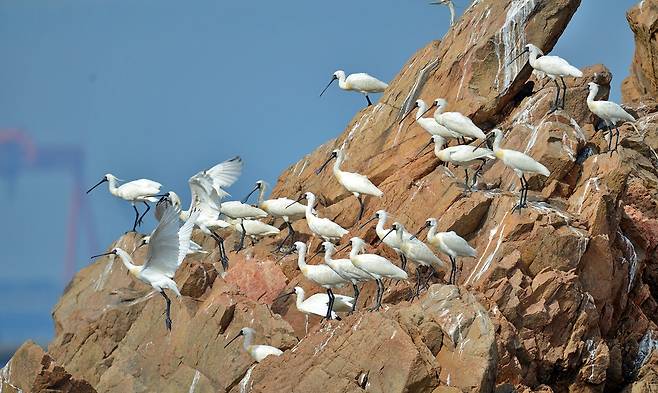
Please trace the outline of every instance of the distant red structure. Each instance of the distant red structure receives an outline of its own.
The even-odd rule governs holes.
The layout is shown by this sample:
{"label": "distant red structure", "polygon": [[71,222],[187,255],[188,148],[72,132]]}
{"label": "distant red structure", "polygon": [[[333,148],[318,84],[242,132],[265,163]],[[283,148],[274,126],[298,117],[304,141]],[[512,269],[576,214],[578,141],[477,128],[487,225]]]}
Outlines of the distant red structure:
{"label": "distant red structure", "polygon": [[76,146],[38,146],[24,131],[11,130],[0,130],[0,177],[5,178],[7,182],[11,193],[15,192],[17,178],[24,172],[59,172],[70,175],[73,181],[71,192],[66,239],[66,254],[64,259],[63,278],[66,282],[71,278],[75,270],[76,244],[80,237],[79,224],[83,216],[87,240],[91,252],[95,252],[97,248],[95,227],[92,221],[92,214],[88,204],[81,196],[83,195],[84,165],[85,155],[81,148]]}

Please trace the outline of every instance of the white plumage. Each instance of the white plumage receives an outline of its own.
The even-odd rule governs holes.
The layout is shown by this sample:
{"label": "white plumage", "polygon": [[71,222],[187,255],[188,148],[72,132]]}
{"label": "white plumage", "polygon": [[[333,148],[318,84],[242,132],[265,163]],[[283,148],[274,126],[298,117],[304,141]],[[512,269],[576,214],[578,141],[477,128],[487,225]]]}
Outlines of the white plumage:
{"label": "white plumage", "polygon": [[353,307],[351,311],[355,310],[360,291],[359,290],[357,284],[361,282],[372,280],[373,276],[355,266],[350,259],[333,259],[332,257],[335,252],[335,246],[329,242],[323,242],[323,246],[325,251],[324,258],[324,263],[328,266],[341,277],[345,280],[352,283],[354,292]]}
{"label": "white plumage", "polygon": [[[619,140],[619,132],[617,125],[620,121],[626,121],[633,122],[637,120],[619,105],[613,102],[601,100],[597,101],[594,100],[599,90],[599,85],[593,82],[589,82],[588,85],[589,89],[589,93],[587,97],[587,103],[589,110],[605,122],[606,126],[610,132],[609,139],[609,148],[610,154],[617,149],[617,147]],[[612,128],[615,127],[616,142],[614,148],[612,148],[612,143],[613,135]]]}
{"label": "white plumage", "polygon": [[247,202],[252,193],[259,190],[258,207],[274,218],[281,218],[285,222],[288,229],[288,233],[286,237],[279,245],[277,250],[281,248],[290,237],[294,244],[294,237],[295,231],[290,222],[304,217],[306,206],[296,201],[283,197],[265,200],[264,197],[268,184],[262,180],[256,181],[256,186],[247,196],[243,202]]}
{"label": "white plumage", "polygon": [[435,107],[437,108],[433,116],[437,123],[454,132],[459,134],[463,137],[485,140],[486,136],[482,130],[477,126],[473,122],[470,118],[458,112],[445,112],[447,105],[447,101],[442,98],[437,98],[431,107],[426,110],[428,111]]}
{"label": "white plumage", "polygon": [[[305,260],[307,249],[306,244],[299,242],[295,242],[295,247],[298,253],[298,266],[305,278],[326,289],[330,300],[330,305],[329,310],[332,309],[334,298],[332,288],[341,288],[349,282],[340,276],[327,265],[308,265]],[[327,319],[331,319],[331,315],[328,311],[325,316]]]}
{"label": "white plumage", "polygon": [[444,254],[448,255],[451,261],[451,272],[449,280],[450,285],[456,283],[456,257],[473,257],[477,256],[477,251],[469,245],[467,241],[458,235],[454,231],[444,232],[437,232],[437,220],[434,218],[428,218],[425,227],[429,227],[429,231],[427,237],[428,242]]}
{"label": "white plumage", "polygon": [[338,80],[339,86],[342,90],[359,92],[365,95],[368,105],[373,105],[368,95],[371,93],[379,93],[384,91],[389,85],[366,73],[356,73],[346,76],[345,72],[341,70],[338,70],[333,73],[331,81],[329,83],[321,93],[321,97],[334,80]]}
{"label": "white plumage", "polygon": [[352,247],[349,255],[353,265],[371,275],[377,281],[377,290],[376,305],[371,309],[376,310],[380,308],[384,289],[382,278],[389,278],[406,280],[408,276],[406,272],[392,263],[387,259],[375,254],[361,254],[366,243],[361,239],[355,236],[351,240]]}
{"label": "white plumage", "polygon": [[420,126],[431,135],[437,135],[447,139],[452,138],[456,139],[462,137],[462,135],[445,127],[437,122],[433,117],[421,117],[427,112],[429,107],[422,99],[417,99],[414,107],[401,119],[400,124],[412,113],[414,108],[417,108],[415,119]]}
{"label": "white plumage", "polygon": [[272,346],[264,345],[256,345],[252,344],[254,339],[255,331],[251,328],[245,327],[240,330],[237,336],[230,340],[225,346],[225,348],[240,336],[244,336],[243,347],[246,352],[257,362],[260,362],[268,356],[272,355],[275,356],[279,356],[284,353],[279,349]]}
{"label": "white plumage", "polygon": [[361,198],[361,194],[379,197],[383,197],[383,192],[376,187],[366,176],[358,173],[342,171],[340,167],[344,161],[345,157],[345,152],[341,149],[335,149],[331,154],[327,161],[315,172],[319,174],[332,159],[336,160],[333,166],[333,174],[341,185],[355,196],[359,202],[360,207],[358,219],[361,220],[364,209],[364,203]]}
{"label": "white plumage", "polygon": [[[361,228],[365,227],[368,223],[377,219],[378,221],[376,225],[376,233],[381,242],[392,248],[400,257],[402,270],[405,270],[406,266],[406,256],[401,250],[401,243],[396,235],[387,236],[390,231],[384,228],[389,213],[383,210],[378,210],[375,214],[375,216],[362,225]],[[410,239],[413,235],[405,231],[404,232],[403,237],[406,239]]]}
{"label": "white plumage", "polygon": [[[188,182],[208,183],[212,189],[207,190],[212,198],[222,199],[230,195],[222,189],[231,186],[239,177],[242,171],[243,165],[242,159],[237,156],[233,158],[222,162],[206,170],[199,172],[190,178]],[[215,192],[210,194],[211,190]]]}
{"label": "white plumage", "polygon": [[[310,314],[325,317],[328,311],[329,300],[330,300],[328,295],[323,293],[318,293],[306,298],[303,288],[296,286],[293,293],[296,295],[296,301],[295,303],[297,310],[305,314]],[[337,294],[339,295],[334,295],[335,299],[331,316],[334,320],[338,318],[336,312],[350,312],[353,308],[355,298],[347,296]]]}
{"label": "white plumage", "polygon": [[[536,46],[532,44],[527,44],[522,52],[511,61],[513,62],[524,53],[529,53],[529,60],[531,67],[535,70],[543,73],[548,77],[553,80],[557,88],[555,102],[552,111],[558,108],[564,108],[566,91],[567,87],[563,77],[582,77],[583,73],[577,68],[571,65],[565,60],[557,56],[547,56]],[[560,104],[560,91],[563,90],[562,101]],[[557,81],[558,77],[562,83],[562,88]]]}
{"label": "white plumage", "polygon": [[239,246],[235,250],[241,250],[243,246],[245,236],[249,236],[252,242],[252,245],[255,245],[255,242],[260,239],[267,236],[274,236],[279,234],[280,230],[273,226],[257,220],[241,219],[237,220],[233,219],[228,219],[228,221],[234,229],[237,232],[241,234]]}
{"label": "white plumage", "polygon": [[525,177],[525,173],[537,173],[546,176],[550,176],[550,171],[546,167],[529,156],[521,152],[509,149],[502,149],[500,146],[503,136],[501,129],[495,129],[491,132],[494,135],[493,150],[495,156],[514,171],[521,180],[521,194],[519,203],[515,208],[521,209],[527,206],[527,197],[528,185]]}
{"label": "white plumage", "polygon": [[305,192],[299,200],[306,198],[307,202],[305,213],[308,227],[314,234],[321,237],[325,241],[336,241],[349,232],[338,224],[326,218],[319,218],[312,212],[315,205],[316,199],[315,195],[310,192]]}
{"label": "white plumage", "polygon": [[468,167],[469,167],[475,164],[480,164],[473,177],[473,185],[476,181],[478,172],[486,162],[487,159],[494,159],[496,158],[492,151],[486,148],[476,148],[466,145],[460,145],[443,148],[445,142],[441,136],[433,136],[431,142],[435,143],[434,150],[435,155],[440,161],[451,163],[456,166],[461,166],[465,167],[465,186],[470,189],[471,185],[469,184]]}
{"label": "white plumage", "polygon": [[[110,193],[115,196],[130,202],[136,214],[132,232],[136,231],[136,227],[141,224],[144,217],[150,208],[147,202],[155,202],[158,200],[156,197],[162,186],[160,183],[147,179],[139,179],[125,183],[119,186],[118,183],[119,179],[113,175],[108,173],[97,184],[90,188],[87,192],[88,193],[103,183],[108,181],[108,188]],[[135,205],[136,202],[141,202],[146,206],[146,210],[141,215]]]}
{"label": "white plumage", "polygon": [[122,262],[131,275],[152,287],[166,299],[166,317],[165,322],[167,329],[171,331],[170,300],[164,291],[166,289],[172,290],[179,298],[181,295],[176,284],[172,279],[188,252],[192,231],[199,212],[193,212],[183,226],[179,225],[178,211],[171,205],[165,212],[160,222],[150,236],[149,247],[145,263],[141,266],[134,265],[131,256],[125,251],[120,248],[114,248],[111,252],[96,256],[115,254],[119,256]]}

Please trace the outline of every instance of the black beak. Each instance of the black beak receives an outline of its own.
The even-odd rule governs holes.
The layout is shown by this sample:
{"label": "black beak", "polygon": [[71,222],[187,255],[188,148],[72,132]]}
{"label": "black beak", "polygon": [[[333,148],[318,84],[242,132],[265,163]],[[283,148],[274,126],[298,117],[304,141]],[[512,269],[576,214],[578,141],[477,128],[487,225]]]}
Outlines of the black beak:
{"label": "black beak", "polygon": [[379,217],[376,216],[374,217],[373,217],[367,221],[362,225],[358,228],[360,229],[363,229],[366,225],[375,220]]}
{"label": "black beak", "polygon": [[342,252],[343,251],[349,247],[350,245],[350,243],[347,243],[347,244],[336,251],[336,253]]}
{"label": "black beak", "polygon": [[93,259],[99,257],[110,255],[116,255],[116,252],[112,251],[111,252],[95,255],[90,258],[91,259]]}
{"label": "black beak", "polygon": [[526,47],[522,52],[518,54],[515,58],[510,61],[507,65],[508,66],[518,59],[521,56],[529,51]]}
{"label": "black beak", "polygon": [[422,117],[428,112],[432,109],[436,107],[437,106],[436,102],[433,102],[431,106],[424,112],[419,116]]}
{"label": "black beak", "polygon": [[102,180],[85,192],[88,194],[94,189],[103,183],[109,181],[105,178],[102,179]]}
{"label": "black beak", "polygon": [[260,189],[260,185],[257,185],[243,200],[242,202],[245,203],[247,203],[248,200],[251,195],[255,192]]}
{"label": "black beak", "polygon": [[227,343],[224,347],[225,348],[229,347],[227,346],[229,345],[238,338],[243,335],[242,331],[239,331],[241,332],[237,335]]}
{"label": "black beak", "polygon": [[311,260],[315,257],[320,253],[324,251],[325,251],[323,246],[319,250],[314,253],[311,257],[307,259],[307,262]]}
{"label": "black beak", "polygon": [[287,208],[299,202],[305,198],[305,195],[300,196],[296,201],[295,201],[287,206],[285,207]]}
{"label": "black beak", "polygon": [[279,258],[276,262],[277,263],[281,262],[284,259],[295,252],[296,250],[293,248]]}
{"label": "black beak", "polygon": [[316,175],[319,175],[322,171],[335,157],[335,156],[332,152],[332,154],[322,166],[315,171]]}
{"label": "black beak", "polygon": [[334,81],[338,79],[335,75],[334,75],[328,84],[323,90],[320,95],[321,97],[323,94],[329,87],[333,82]]}
{"label": "black beak", "polygon": [[387,232],[385,236],[380,239],[379,240],[379,241],[374,244],[377,245],[382,242],[383,242],[386,237],[387,237],[393,232],[397,230],[397,228],[393,227]]}
{"label": "black beak", "polygon": [[428,147],[433,143],[433,139],[429,139],[431,140],[420,150],[418,152],[414,157],[414,159],[418,158],[424,150]]}
{"label": "black beak", "polygon": [[283,298],[287,298],[287,297],[292,295],[295,294],[295,291],[290,292],[286,293],[285,293],[277,297],[273,300],[273,302],[279,299]]}
{"label": "black beak", "polygon": [[418,234],[419,236],[429,225],[430,224],[426,222],[425,225],[422,226],[413,237],[416,238],[418,238]]}
{"label": "black beak", "polygon": [[399,123],[400,124],[412,113],[414,109],[418,107],[418,106],[417,102],[402,118]]}

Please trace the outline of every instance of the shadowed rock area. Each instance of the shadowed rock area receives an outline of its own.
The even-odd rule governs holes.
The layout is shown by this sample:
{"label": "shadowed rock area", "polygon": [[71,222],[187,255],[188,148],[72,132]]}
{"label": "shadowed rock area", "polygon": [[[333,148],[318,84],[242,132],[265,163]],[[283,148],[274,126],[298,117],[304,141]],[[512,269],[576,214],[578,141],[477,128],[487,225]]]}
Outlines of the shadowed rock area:
{"label": "shadowed rock area", "polygon": [[[214,241],[196,230],[193,239],[213,253],[188,257],[175,277],[184,297],[172,303],[173,331],[164,330],[163,298],[127,275],[123,265],[108,256],[79,271],[53,311],[57,335],[46,351],[31,343],[24,344],[0,373],[1,392],[343,392],[634,392],[650,391],[658,382],[658,223],[658,116],[655,41],[658,1],[645,0],[628,12],[628,20],[636,36],[636,51],[630,75],[624,84],[625,108],[639,120],[622,125],[619,150],[610,155],[604,133],[594,131],[597,120],[586,105],[587,83],[594,80],[603,87],[597,99],[606,99],[612,76],[603,65],[587,66],[581,79],[567,78],[566,109],[548,114],[556,89],[551,80],[532,73],[525,57],[509,64],[528,42],[549,52],[578,8],[580,0],[476,0],[441,41],[433,41],[412,56],[377,103],[358,112],[340,135],[317,148],[281,174],[272,196],[296,197],[306,190],[318,195],[318,213],[350,229],[350,236],[360,236],[370,244],[367,249],[397,262],[398,256],[384,245],[375,246],[374,226],[359,227],[382,208],[414,233],[430,216],[438,219],[439,231],[455,230],[479,252],[475,258],[459,258],[457,285],[447,285],[442,271],[418,298],[412,298],[415,272],[411,263],[409,282],[386,282],[383,310],[369,313],[376,291],[375,283],[364,284],[357,312],[338,321],[305,320],[291,299],[275,299],[299,284],[309,295],[322,291],[301,276],[294,255],[284,257],[271,251],[286,233],[230,255],[232,267],[223,275]],[[529,206],[520,213],[511,211],[518,199],[519,182],[514,172],[496,160],[485,165],[473,193],[464,189],[464,169],[442,166],[431,151],[415,157],[430,136],[410,117],[399,123],[418,97],[429,103],[439,96],[448,99],[448,111],[461,111],[487,132],[496,126],[505,132],[503,147],[525,152],[550,169],[550,177],[529,176]],[[365,174],[385,193],[383,198],[367,198],[364,218],[356,223],[357,200],[340,186],[329,171],[314,174],[332,150],[343,146],[348,156],[343,169]],[[223,348],[245,325],[256,329],[255,343],[273,345],[285,352],[256,364],[243,350],[240,341]],[[294,223],[299,241],[312,241],[311,253],[319,246],[302,219]],[[115,245],[132,251],[141,235],[126,234]],[[132,254],[138,263],[144,261],[146,246]],[[336,292],[352,295],[349,286]],[[449,267],[448,258],[437,253]]]}

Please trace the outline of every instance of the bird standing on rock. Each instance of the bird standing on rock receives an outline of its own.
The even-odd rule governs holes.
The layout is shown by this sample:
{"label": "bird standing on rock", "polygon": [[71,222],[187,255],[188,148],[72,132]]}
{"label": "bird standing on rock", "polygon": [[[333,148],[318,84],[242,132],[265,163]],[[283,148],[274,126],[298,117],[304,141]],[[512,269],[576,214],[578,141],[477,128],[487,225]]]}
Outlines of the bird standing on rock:
{"label": "bird standing on rock", "polygon": [[[617,124],[621,121],[635,122],[637,120],[619,105],[613,102],[601,100],[595,102],[595,98],[598,93],[600,86],[592,81],[588,83],[589,92],[587,99],[587,103],[589,110],[605,122],[607,130],[609,134],[608,145],[608,149],[611,156],[614,151],[616,151],[619,143],[619,130]],[[615,137],[614,149],[612,146],[612,140],[614,135]],[[611,130],[614,126],[614,132]]]}
{"label": "bird standing on rock", "polygon": [[367,105],[371,107],[372,103],[369,97],[369,93],[379,93],[384,91],[389,85],[366,73],[357,73],[346,76],[345,72],[341,70],[338,70],[333,73],[331,80],[321,93],[321,97],[327,89],[334,81],[338,80],[339,86],[342,90],[349,91],[356,91],[364,94],[367,100]]}
{"label": "bird standing on rock", "polygon": [[171,315],[170,311],[171,302],[164,289],[169,289],[179,297],[181,295],[176,283],[172,278],[188,252],[190,245],[190,239],[195,222],[199,214],[198,210],[193,212],[183,226],[179,226],[179,215],[177,210],[171,205],[165,212],[157,227],[150,236],[149,247],[145,263],[140,266],[134,265],[131,256],[125,251],[117,247],[107,253],[96,255],[91,258],[109,255],[115,255],[119,257],[130,274],[141,281],[151,286],[163,296],[166,302],[166,311],[165,326],[170,331],[172,327]]}
{"label": "bird standing on rock", "polygon": [[353,194],[359,202],[360,208],[357,221],[362,218],[365,207],[364,202],[361,197],[361,195],[369,195],[379,197],[381,197],[385,194],[364,175],[358,173],[342,171],[340,167],[346,157],[343,149],[337,149],[332,151],[329,158],[327,160],[315,173],[318,174],[328,165],[331,160],[336,159],[333,166],[333,171],[334,175],[338,181],[345,189]]}

